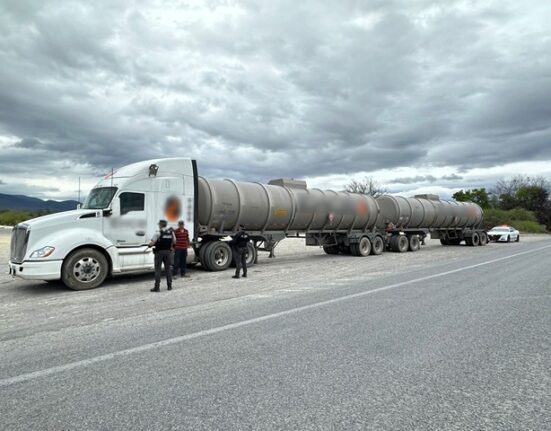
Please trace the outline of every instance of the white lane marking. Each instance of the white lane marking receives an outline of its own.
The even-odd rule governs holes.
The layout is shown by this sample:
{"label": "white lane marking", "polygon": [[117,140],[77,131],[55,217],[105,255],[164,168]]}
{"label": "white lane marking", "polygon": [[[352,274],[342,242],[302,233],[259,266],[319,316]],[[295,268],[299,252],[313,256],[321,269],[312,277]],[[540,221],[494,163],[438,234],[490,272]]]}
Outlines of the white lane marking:
{"label": "white lane marking", "polygon": [[321,307],[357,298],[411,284],[429,280],[490,264],[527,254],[534,253],[551,247],[551,244],[540,248],[525,251],[479,263],[443,272],[385,286],[371,290],[348,295],[290,309],[283,311],[262,316],[193,333],[114,352],[41,370],[0,380],[0,387],[8,386],[82,367],[124,356],[130,355],[155,349],[214,334],[296,313]]}

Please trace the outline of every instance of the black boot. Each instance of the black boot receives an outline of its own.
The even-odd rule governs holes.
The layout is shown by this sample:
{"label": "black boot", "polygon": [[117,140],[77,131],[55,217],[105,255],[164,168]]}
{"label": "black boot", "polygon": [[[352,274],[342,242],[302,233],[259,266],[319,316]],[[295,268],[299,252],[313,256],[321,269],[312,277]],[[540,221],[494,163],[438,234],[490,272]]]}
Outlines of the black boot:
{"label": "black boot", "polygon": [[172,290],[172,286],[170,285],[168,285],[167,290],[170,291]]}
{"label": "black boot", "polygon": [[232,276],[232,278],[237,279],[241,278],[240,277],[237,273],[236,275]]}
{"label": "black boot", "polygon": [[160,292],[160,289],[157,287],[152,288],[150,291],[153,292]]}
{"label": "black boot", "polygon": [[242,277],[247,278],[247,273],[243,273]]}

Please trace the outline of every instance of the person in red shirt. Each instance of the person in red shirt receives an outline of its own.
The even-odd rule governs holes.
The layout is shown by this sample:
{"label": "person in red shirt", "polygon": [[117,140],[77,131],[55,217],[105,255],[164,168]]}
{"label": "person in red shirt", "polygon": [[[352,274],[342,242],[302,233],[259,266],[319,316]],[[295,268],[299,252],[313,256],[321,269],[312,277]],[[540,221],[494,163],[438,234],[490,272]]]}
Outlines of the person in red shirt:
{"label": "person in red shirt", "polygon": [[184,221],[178,221],[178,228],[174,230],[174,234],[176,238],[176,241],[174,249],[175,251],[174,259],[173,272],[174,277],[176,277],[180,271],[181,277],[189,277],[186,273],[186,263],[187,259],[188,249],[190,245],[189,236],[189,232],[184,226]]}

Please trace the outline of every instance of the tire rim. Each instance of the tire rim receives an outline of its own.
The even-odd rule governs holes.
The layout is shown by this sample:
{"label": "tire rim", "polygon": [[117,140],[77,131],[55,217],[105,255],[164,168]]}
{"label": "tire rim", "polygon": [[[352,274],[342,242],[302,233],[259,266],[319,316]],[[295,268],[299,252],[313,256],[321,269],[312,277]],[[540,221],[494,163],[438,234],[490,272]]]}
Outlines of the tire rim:
{"label": "tire rim", "polygon": [[229,257],[227,251],[223,248],[221,247],[216,249],[214,255],[214,260],[217,266],[224,266],[227,262]]}
{"label": "tire rim", "polygon": [[101,271],[101,267],[99,262],[95,258],[91,257],[83,257],[74,264],[73,271],[73,275],[78,282],[83,282],[85,283],[94,281],[99,275]]}
{"label": "tire rim", "polygon": [[365,256],[366,255],[370,253],[369,241],[367,238],[363,238],[360,242],[360,253]]}
{"label": "tire rim", "polygon": [[379,237],[377,237],[374,244],[375,250],[383,252],[382,251],[384,247],[384,243],[383,240]]}

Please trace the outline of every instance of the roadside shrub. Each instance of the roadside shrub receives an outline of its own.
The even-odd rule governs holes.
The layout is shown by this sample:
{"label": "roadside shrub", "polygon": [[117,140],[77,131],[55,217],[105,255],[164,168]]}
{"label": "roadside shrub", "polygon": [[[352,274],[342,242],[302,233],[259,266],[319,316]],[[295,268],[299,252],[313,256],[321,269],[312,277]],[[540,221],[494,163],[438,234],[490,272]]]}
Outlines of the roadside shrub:
{"label": "roadside shrub", "polygon": [[13,226],[19,223],[30,219],[36,217],[36,214],[27,211],[5,210],[0,210],[0,225]]}
{"label": "roadside shrub", "polygon": [[533,221],[521,220],[513,220],[512,226],[513,226],[521,232],[526,233],[547,233],[545,226]]}
{"label": "roadside shrub", "polygon": [[487,229],[503,224],[512,226],[524,233],[546,233],[547,231],[544,225],[539,224],[536,217],[533,212],[520,208],[515,208],[511,210],[492,209],[484,209],[484,228]]}

